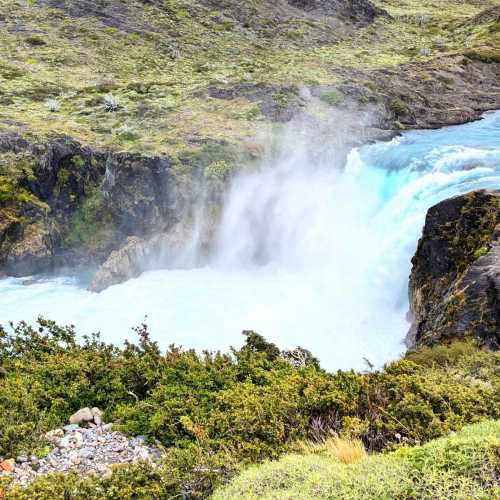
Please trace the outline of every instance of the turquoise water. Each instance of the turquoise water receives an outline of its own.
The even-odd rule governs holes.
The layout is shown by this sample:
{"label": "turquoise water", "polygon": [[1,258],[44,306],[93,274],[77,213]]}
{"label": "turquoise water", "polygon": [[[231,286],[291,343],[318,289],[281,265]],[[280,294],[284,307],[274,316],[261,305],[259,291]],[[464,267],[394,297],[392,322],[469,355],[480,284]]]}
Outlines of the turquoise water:
{"label": "turquoise water", "polygon": [[259,170],[236,180],[228,196],[214,254],[208,266],[153,271],[98,294],[88,293],[75,277],[65,276],[29,279],[9,278],[0,281],[0,322],[24,320],[32,321],[40,314],[63,323],[74,323],[82,334],[100,330],[105,340],[121,343],[124,338],[133,339],[131,327],[140,323],[146,314],[153,336],[164,346],[173,343],[200,349],[222,349],[242,343],[241,329],[254,329],[284,347],[303,346],[313,351],[327,368],[363,368],[363,356],[379,365],[398,356],[404,349],[403,342],[407,329],[407,287],[410,264],[429,207],[445,198],[479,188],[500,188],[500,113],[490,113],[478,122],[430,131],[410,132],[387,143],[379,143],[352,150],[343,172],[333,168],[331,153],[313,161],[299,143],[285,144],[286,154]]}

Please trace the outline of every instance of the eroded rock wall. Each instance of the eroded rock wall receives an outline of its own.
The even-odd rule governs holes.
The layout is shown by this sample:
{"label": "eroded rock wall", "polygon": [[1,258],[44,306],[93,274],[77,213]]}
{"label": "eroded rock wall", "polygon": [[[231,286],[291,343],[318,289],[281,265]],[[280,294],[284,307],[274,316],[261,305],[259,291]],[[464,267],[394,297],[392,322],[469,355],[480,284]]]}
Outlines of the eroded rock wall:
{"label": "eroded rock wall", "polygon": [[412,261],[413,266],[409,286],[410,310],[412,324],[407,340],[410,348],[434,344],[451,339],[469,336],[477,338],[482,344],[495,349],[500,348],[500,190],[491,191],[481,190],[448,199],[432,207],[428,212],[422,236]]}

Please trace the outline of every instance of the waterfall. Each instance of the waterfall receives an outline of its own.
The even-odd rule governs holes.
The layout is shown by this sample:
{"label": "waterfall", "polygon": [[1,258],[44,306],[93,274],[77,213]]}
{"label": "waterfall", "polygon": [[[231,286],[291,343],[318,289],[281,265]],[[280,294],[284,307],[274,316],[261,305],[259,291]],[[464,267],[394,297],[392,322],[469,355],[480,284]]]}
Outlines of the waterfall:
{"label": "waterfall", "polygon": [[395,358],[404,350],[403,342],[408,326],[406,321],[408,276],[414,251],[429,207],[450,196],[481,188],[500,188],[500,113],[491,113],[478,122],[438,130],[409,132],[389,142],[372,144],[351,150],[343,167],[339,169],[339,158],[336,147],[310,148],[307,142],[293,136],[282,145],[281,152],[255,169],[241,173],[232,183],[227,193],[212,256],[201,268],[150,271],[123,284],[111,287],[98,295],[87,293],[73,277],[44,278],[23,286],[26,280],[9,278],[0,281],[0,321],[25,319],[31,322],[39,313],[63,323],[74,323],[82,334],[100,329],[105,340],[118,342],[134,336],[128,329],[142,321],[146,314],[153,336],[165,346],[173,342],[189,347],[219,349],[242,344],[241,329],[253,329],[285,348],[300,345],[312,351],[328,369],[363,368],[363,356],[378,365]]}

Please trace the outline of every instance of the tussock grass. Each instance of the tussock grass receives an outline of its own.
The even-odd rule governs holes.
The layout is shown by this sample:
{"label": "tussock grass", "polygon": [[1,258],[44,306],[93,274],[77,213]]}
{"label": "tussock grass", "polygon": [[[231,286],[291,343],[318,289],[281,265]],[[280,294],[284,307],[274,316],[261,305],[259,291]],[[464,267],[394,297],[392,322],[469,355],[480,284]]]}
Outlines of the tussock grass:
{"label": "tussock grass", "polygon": [[333,458],[338,460],[344,464],[352,464],[364,461],[368,456],[363,444],[359,439],[343,438],[333,435],[321,442],[305,441],[298,443],[297,447],[299,451],[305,454],[318,454]]}

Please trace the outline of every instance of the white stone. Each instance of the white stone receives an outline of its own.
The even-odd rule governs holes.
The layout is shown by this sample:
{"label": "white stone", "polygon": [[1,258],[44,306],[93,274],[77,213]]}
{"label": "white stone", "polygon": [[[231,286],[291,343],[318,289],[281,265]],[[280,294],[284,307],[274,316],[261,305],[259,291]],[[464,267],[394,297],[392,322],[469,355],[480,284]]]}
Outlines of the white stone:
{"label": "white stone", "polygon": [[87,407],[79,410],[74,414],[71,416],[69,420],[70,424],[79,424],[82,422],[89,422],[93,420],[94,416],[91,409]]}

